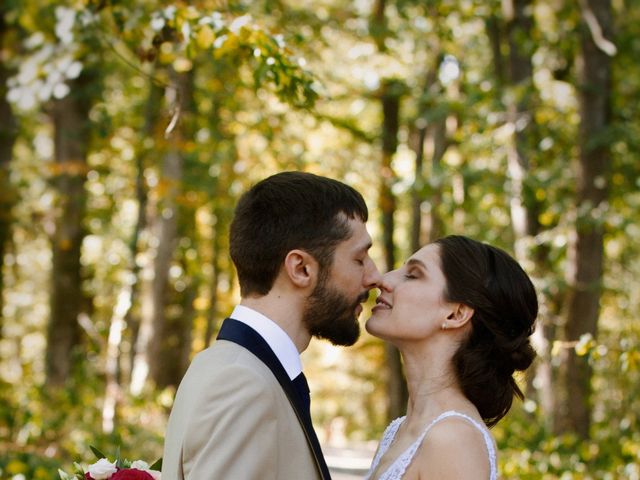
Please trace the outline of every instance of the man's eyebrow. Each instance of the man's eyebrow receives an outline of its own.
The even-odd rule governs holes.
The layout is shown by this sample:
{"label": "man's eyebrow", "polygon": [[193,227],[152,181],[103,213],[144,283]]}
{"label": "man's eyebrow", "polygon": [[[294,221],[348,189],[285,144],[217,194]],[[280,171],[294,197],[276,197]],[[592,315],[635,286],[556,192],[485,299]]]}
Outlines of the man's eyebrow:
{"label": "man's eyebrow", "polygon": [[370,241],[365,244],[364,244],[359,248],[356,250],[359,252],[366,252],[373,246],[372,241]]}

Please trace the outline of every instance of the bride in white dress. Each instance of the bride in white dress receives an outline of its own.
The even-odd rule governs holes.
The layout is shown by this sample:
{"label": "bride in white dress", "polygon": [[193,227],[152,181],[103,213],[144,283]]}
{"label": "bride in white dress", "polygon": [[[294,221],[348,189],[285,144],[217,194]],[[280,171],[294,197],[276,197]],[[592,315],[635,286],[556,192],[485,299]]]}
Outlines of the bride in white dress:
{"label": "bride in white dress", "polygon": [[406,416],[395,420],[387,427],[366,478],[370,480],[460,480],[497,479],[496,447],[488,429],[499,421],[510,409],[514,396],[523,397],[513,377],[515,371],[525,370],[536,356],[528,339],[533,331],[538,308],[535,290],[529,278],[517,262],[502,250],[461,236],[449,236],[423,247],[400,268],[384,275],[376,305],[366,327],[369,332],[397,346],[402,354],[409,392]]}

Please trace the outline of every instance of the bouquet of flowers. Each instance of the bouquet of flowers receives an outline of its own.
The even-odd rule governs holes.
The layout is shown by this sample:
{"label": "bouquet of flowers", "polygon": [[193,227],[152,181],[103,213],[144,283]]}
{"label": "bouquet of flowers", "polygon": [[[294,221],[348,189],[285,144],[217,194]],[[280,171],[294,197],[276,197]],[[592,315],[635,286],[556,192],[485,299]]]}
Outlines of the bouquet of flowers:
{"label": "bouquet of flowers", "polygon": [[98,459],[98,461],[90,465],[86,472],[80,464],[74,463],[75,470],[74,474],[69,474],[59,469],[59,475],[61,480],[161,480],[161,476],[160,471],[162,462],[161,459],[151,465],[141,460],[131,461],[124,459],[120,459],[119,450],[116,455],[116,459],[112,462],[108,460],[106,456],[92,445],[91,449]]}

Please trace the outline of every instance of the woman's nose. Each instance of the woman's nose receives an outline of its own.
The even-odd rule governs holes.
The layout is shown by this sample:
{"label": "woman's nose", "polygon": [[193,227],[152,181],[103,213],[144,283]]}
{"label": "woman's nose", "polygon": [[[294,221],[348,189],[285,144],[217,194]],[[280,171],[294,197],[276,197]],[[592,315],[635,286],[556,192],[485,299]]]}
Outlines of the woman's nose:
{"label": "woman's nose", "polygon": [[381,276],[381,280],[379,286],[383,291],[392,291],[394,287],[397,282],[397,276],[398,270],[393,270],[386,273]]}

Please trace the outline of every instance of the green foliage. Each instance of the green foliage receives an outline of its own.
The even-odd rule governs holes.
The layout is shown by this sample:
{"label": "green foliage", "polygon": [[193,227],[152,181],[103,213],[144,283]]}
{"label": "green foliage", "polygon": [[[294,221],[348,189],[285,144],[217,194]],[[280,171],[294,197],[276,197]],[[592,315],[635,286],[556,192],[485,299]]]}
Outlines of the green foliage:
{"label": "green foliage", "polygon": [[588,357],[596,373],[593,381],[594,393],[594,420],[590,441],[581,440],[570,433],[556,435],[548,426],[548,414],[542,411],[534,401],[526,400],[524,404],[516,404],[508,416],[494,430],[500,454],[499,461],[504,478],[577,480],[596,479],[608,480],[640,477],[640,366],[637,361],[629,363],[628,358],[637,356],[640,343],[640,329],[635,325],[626,329],[624,338],[618,337],[612,330],[603,331],[599,342],[587,341],[580,343],[574,347]]}
{"label": "green foliage", "polygon": [[[114,458],[122,459],[122,466],[131,465],[126,458],[145,459],[161,458],[162,452],[162,438],[166,411],[156,394],[135,398],[126,395],[123,404],[123,415],[112,434],[103,434],[101,423],[101,404],[104,385],[94,373],[82,372],[66,387],[57,391],[48,391],[44,388],[15,386],[4,383],[0,385],[0,430],[3,448],[0,454],[0,479],[18,479],[20,474],[29,479],[50,479],[58,477],[58,470],[69,471],[86,470],[87,465],[95,462],[94,456],[100,458],[106,457],[101,452],[115,452]],[[80,464],[74,467],[74,461]]]}
{"label": "green foliage", "polygon": [[[640,69],[640,7],[615,3],[617,55],[613,59],[613,125],[587,146],[611,148],[610,202],[598,210],[573,210],[580,116],[575,78],[580,13],[575,2],[533,2],[535,26],[531,38],[518,38],[518,44],[533,54],[534,83],[503,89],[487,32],[490,17],[504,23],[500,1],[388,1],[384,25],[371,25],[373,2],[316,1],[196,2],[11,0],[2,4],[10,29],[1,59],[17,73],[7,89],[19,121],[19,135],[8,176],[12,188],[0,191],[0,203],[12,204],[11,237],[2,267],[5,274],[0,349],[0,479],[50,479],[93,456],[89,445],[111,454],[119,444],[126,458],[159,458],[172,390],[157,391],[149,385],[140,396],[128,395],[136,330],[144,313],[144,296],[151,277],[157,232],[143,223],[135,256],[131,247],[139,207],[135,181],[140,172],[147,203],[145,220],[156,221],[171,183],[162,177],[162,160],[170,149],[178,149],[184,162],[176,252],[166,293],[168,317],[180,318],[187,308],[194,308],[191,353],[201,350],[238,297],[228,250],[227,229],[238,195],[259,178],[283,169],[303,169],[343,179],[362,191],[376,219],[380,170],[380,86],[395,81],[401,100],[399,150],[393,160],[393,190],[398,198],[396,241],[401,259],[410,253],[410,190],[420,193],[425,218],[434,208],[444,220],[446,233],[463,233],[513,251],[514,236],[510,210],[512,184],[507,167],[507,147],[513,133],[505,120],[505,101],[530,99],[535,129],[527,146],[532,169],[525,181],[524,204],[539,206],[540,234],[528,240],[530,249],[542,251],[548,270],[534,278],[543,300],[545,326],[554,333],[549,354],[553,365],[561,364],[564,350],[571,348],[594,367],[591,440],[555,434],[534,390],[496,429],[503,478],[534,479],[638,479],[640,447],[640,331],[638,326],[640,258],[640,161]],[[47,116],[50,100],[66,95],[68,84],[89,67],[100,76],[97,102],[89,113],[92,135],[86,186],[88,197],[82,263],[87,308],[81,319],[85,338],[76,355],[77,371],[63,390],[46,390],[43,372],[51,269],[48,240],[52,218],[53,132]],[[314,393],[315,423],[352,442],[376,441],[385,426],[384,351],[381,342],[366,335],[352,351],[312,346],[304,359]],[[606,258],[599,332],[568,345],[561,333],[570,232],[576,217],[604,226]],[[132,282],[139,288],[119,347],[118,382],[122,385],[112,434],[102,433],[108,339],[120,293]],[[447,123],[446,152],[438,166],[431,168],[431,136],[425,141],[424,178],[414,184],[415,130],[441,122]],[[193,108],[184,108],[176,118],[169,98],[175,73],[193,75]],[[172,119],[186,123],[189,134],[178,142],[165,133]],[[455,59],[460,75],[440,79],[444,58]],[[371,222],[375,257],[381,260],[380,229]],[[195,288],[190,306],[183,292]]]}

